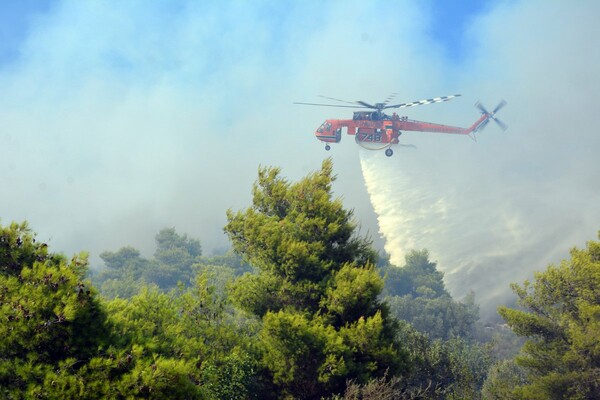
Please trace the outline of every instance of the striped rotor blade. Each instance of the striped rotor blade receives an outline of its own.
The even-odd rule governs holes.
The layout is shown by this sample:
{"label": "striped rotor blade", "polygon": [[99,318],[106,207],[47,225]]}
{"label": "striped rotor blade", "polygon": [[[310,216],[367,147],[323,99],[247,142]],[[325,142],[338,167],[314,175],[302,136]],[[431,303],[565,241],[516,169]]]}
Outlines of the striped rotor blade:
{"label": "striped rotor blade", "polygon": [[496,107],[492,112],[492,114],[493,114],[497,113],[500,109],[504,107],[507,103],[505,100],[502,100]]}
{"label": "striped rotor blade", "polygon": [[460,94],[456,94],[456,95],[445,96],[428,99],[413,102],[409,103],[405,103],[394,105],[389,105],[385,107],[384,108],[384,109],[391,108],[403,108],[421,105],[443,102],[453,99],[453,98],[461,96]]}
{"label": "striped rotor blade", "polygon": [[340,102],[350,104],[357,104],[354,102],[352,102],[340,99],[329,97],[320,95],[317,97],[320,97],[326,99]]}

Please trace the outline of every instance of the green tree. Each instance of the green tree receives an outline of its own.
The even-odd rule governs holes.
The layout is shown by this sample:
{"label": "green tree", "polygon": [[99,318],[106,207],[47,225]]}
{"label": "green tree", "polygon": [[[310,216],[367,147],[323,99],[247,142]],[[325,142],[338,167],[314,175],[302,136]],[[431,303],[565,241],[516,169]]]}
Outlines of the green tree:
{"label": "green tree", "polygon": [[179,282],[189,287],[192,283],[196,272],[193,265],[202,259],[202,251],[200,243],[197,239],[188,238],[186,234],[180,235],[172,228],[164,228],[155,236],[156,248],[153,259],[142,258],[138,250],[129,246],[124,247],[115,252],[105,251],[99,255],[104,262],[106,269],[92,276],[94,282],[105,296],[109,298],[119,297],[124,298],[129,298],[138,293],[147,285],[155,285],[164,291],[176,288]]}
{"label": "green tree", "polygon": [[512,360],[503,360],[492,366],[482,388],[482,395],[485,400],[516,400],[522,397],[514,393],[516,387],[527,385],[527,380],[525,371]]}
{"label": "green tree", "polygon": [[107,268],[111,270],[118,271],[122,270],[126,268],[133,269],[141,273],[147,260],[140,257],[140,252],[132,247],[128,246],[122,248],[116,252],[104,252],[100,254],[101,259],[103,260]]}
{"label": "green tree", "polygon": [[86,364],[97,354],[98,348],[106,345],[109,339],[105,313],[95,296],[94,290],[84,281],[87,265],[87,256],[83,253],[68,261],[64,256],[49,253],[46,243],[38,243],[26,223],[13,223],[7,227],[0,226],[0,331],[0,393],[5,397],[33,396],[44,391],[45,375],[66,363],[77,369]]}
{"label": "green tree", "polygon": [[389,264],[384,264],[382,271],[386,278],[385,283],[384,294],[388,296],[401,296],[410,295],[414,297],[418,296],[427,295],[430,297],[438,297],[449,296],[443,281],[443,273],[437,270],[437,265],[429,260],[429,254],[428,250],[424,249],[419,251],[415,250],[411,250],[405,257],[405,265],[400,268]]}
{"label": "green tree", "polygon": [[392,315],[401,320],[409,322],[419,331],[427,334],[432,339],[447,339],[458,337],[471,339],[476,329],[476,323],[479,318],[479,309],[474,300],[474,294],[468,295],[463,303],[453,299],[446,289],[443,280],[443,273],[437,270],[436,263],[430,261],[428,251],[424,250],[418,251],[412,250],[405,256],[405,266],[401,268],[388,264],[381,267],[381,271],[385,278],[384,292],[386,301],[390,306]]}
{"label": "green tree", "polygon": [[155,237],[156,244],[157,246],[155,256],[157,259],[165,263],[172,264],[178,261],[179,256],[174,257],[171,255],[180,251],[187,257],[193,259],[202,255],[202,250],[200,242],[196,239],[188,238],[187,234],[179,235],[174,228],[163,228]]}
{"label": "green tree", "polygon": [[[46,244],[37,242],[26,224],[13,223],[8,227],[0,227],[0,346],[0,397],[12,399],[67,399],[142,398],[155,399],[170,398],[193,399],[202,397],[204,388],[200,384],[198,367],[193,356],[182,358],[170,348],[157,340],[181,336],[176,328],[168,335],[160,336],[158,329],[150,330],[157,320],[177,321],[178,311],[163,307],[160,298],[154,297],[155,304],[149,305],[140,313],[130,312],[135,318],[126,319],[119,315],[108,315],[105,307],[97,297],[94,289],[84,279],[87,268],[86,254],[75,256],[69,261],[62,255],[49,253]],[[181,343],[171,338],[167,344]],[[122,323],[128,323],[129,327],[124,329]],[[116,300],[115,304],[122,304],[123,300]],[[136,257],[134,252],[129,252],[129,256]]]}
{"label": "green tree", "polygon": [[517,334],[528,338],[515,362],[526,371],[528,383],[517,388],[515,392],[519,397],[531,399],[583,399],[600,398],[600,242],[589,241],[586,249],[571,249],[571,260],[563,260],[559,266],[550,265],[545,272],[536,273],[534,282],[525,281],[523,285],[510,285],[518,297],[521,310],[499,307],[499,313]]}
{"label": "green tree", "polygon": [[383,375],[387,369],[396,374],[405,367],[405,356],[395,338],[395,323],[389,317],[387,307],[377,299],[384,285],[373,266],[376,257],[369,240],[356,235],[352,212],[344,209],[340,200],[332,198],[333,168],[331,160],[324,160],[321,170],[293,184],[282,178],[278,168],[261,168],[253,190],[253,204],[249,209],[237,212],[227,211],[228,223],[225,228],[234,248],[245,260],[258,269],[258,274],[245,274],[232,285],[232,297],[239,306],[262,319],[263,325],[259,335],[265,377],[273,383],[282,397],[317,398],[341,391],[347,379],[356,379],[358,383],[366,382],[369,378]]}
{"label": "green tree", "polygon": [[[240,330],[249,328],[227,312],[227,301],[223,292],[218,290],[211,284],[209,274],[202,274],[197,277],[195,285],[189,288],[165,293],[155,288],[146,288],[130,299],[115,299],[110,301],[107,308],[111,322],[118,337],[120,348],[134,348],[142,356],[136,361],[144,368],[154,365],[149,360],[161,360],[165,363],[173,363],[179,368],[172,371],[177,374],[186,374],[190,382],[197,382],[197,387],[186,395],[195,398],[201,394],[211,398],[248,398],[251,394],[256,373],[256,358],[250,349],[250,343]],[[135,369],[124,376],[123,385],[131,379]],[[170,381],[179,379],[177,375],[169,377]],[[161,390],[152,385],[146,389]],[[154,383],[149,381],[143,385]]]}
{"label": "green tree", "polygon": [[236,277],[247,272],[253,272],[254,270],[250,265],[243,260],[241,256],[240,256],[231,249],[228,250],[228,251],[222,254],[218,254],[196,258],[196,262],[193,267],[197,270],[203,270],[203,266],[207,266],[216,267],[227,270],[231,274]]}
{"label": "green tree", "polygon": [[459,338],[454,338],[447,340],[438,339],[432,340],[428,335],[418,331],[408,323],[402,321],[398,334],[409,351],[411,363],[411,372],[401,380],[403,391],[407,393],[420,394],[417,398],[442,400],[443,399],[479,399],[482,386],[486,378],[488,369],[492,364],[491,347],[487,345],[482,345]]}
{"label": "green tree", "polygon": [[148,270],[150,261],[141,257],[140,252],[132,247],[128,246],[122,248],[115,252],[106,251],[101,253],[100,257],[104,262],[106,269],[100,272],[92,274],[91,278],[95,286],[98,287],[103,295],[109,298],[119,297],[124,298],[129,298],[138,293],[147,284],[143,278],[144,271]]}

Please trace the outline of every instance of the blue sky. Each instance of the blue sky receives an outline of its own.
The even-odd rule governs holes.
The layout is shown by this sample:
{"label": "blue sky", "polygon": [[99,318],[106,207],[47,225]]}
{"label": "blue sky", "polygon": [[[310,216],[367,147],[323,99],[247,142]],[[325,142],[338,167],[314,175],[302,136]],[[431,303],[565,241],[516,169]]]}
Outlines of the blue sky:
{"label": "blue sky", "polygon": [[[428,30],[433,38],[443,46],[445,56],[458,63],[469,51],[464,34],[464,30],[474,17],[488,8],[489,0],[476,1],[464,0],[455,0],[443,1],[429,0],[421,3],[429,15]],[[0,64],[10,63],[19,57],[20,47],[34,24],[38,22],[60,2],[57,0],[22,0],[18,1],[0,1]],[[263,14],[268,18],[272,18],[273,30],[282,29],[276,22],[281,20],[275,16],[280,15],[285,15],[289,7],[294,7],[294,3],[278,1],[263,6]],[[177,2],[171,2],[164,7],[178,10]],[[401,11],[402,6],[398,5]]]}
{"label": "blue sky", "polygon": [[471,44],[465,32],[477,16],[490,9],[491,0],[481,0],[477,1],[467,0],[437,1],[431,0],[425,3],[432,20],[429,25],[429,29],[433,38],[442,45],[445,57],[455,62],[460,63],[468,54],[470,50],[469,44]]}
{"label": "blue sky", "polygon": [[27,36],[32,24],[38,18],[48,12],[54,0],[21,0],[19,1],[4,1],[0,2],[0,64],[8,63],[18,58],[20,46]]}
{"label": "blue sky", "polygon": [[[43,240],[50,240],[53,249],[70,253],[88,249],[97,265],[99,252],[130,244],[149,254],[153,249],[153,235],[167,225],[200,239],[207,251],[228,245],[222,231],[226,210],[247,207],[258,165],[278,165],[291,180],[316,170],[325,156],[332,156],[338,178],[334,189],[376,243],[399,259],[408,248],[429,248],[456,294],[472,289],[488,296],[488,301],[509,291],[508,284],[565,256],[569,248],[595,236],[600,211],[593,199],[600,198],[600,168],[596,152],[600,145],[594,106],[600,87],[600,49],[589,37],[600,37],[600,3],[590,0],[568,3],[557,0],[463,1],[194,1],[0,1],[0,187],[7,188],[0,197],[0,223],[28,220]],[[478,99],[491,109],[503,98],[509,102],[500,115],[510,128],[503,133],[491,123],[476,143],[457,136],[405,133],[402,140],[418,147],[413,152],[400,147],[392,159],[376,153],[370,161],[347,136],[327,154],[312,133],[325,119],[349,117],[348,110],[294,106],[295,101],[316,101],[318,95],[377,103],[396,91],[401,102],[457,93],[464,95],[450,102],[408,109],[409,118],[468,127],[480,115],[473,105]]]}

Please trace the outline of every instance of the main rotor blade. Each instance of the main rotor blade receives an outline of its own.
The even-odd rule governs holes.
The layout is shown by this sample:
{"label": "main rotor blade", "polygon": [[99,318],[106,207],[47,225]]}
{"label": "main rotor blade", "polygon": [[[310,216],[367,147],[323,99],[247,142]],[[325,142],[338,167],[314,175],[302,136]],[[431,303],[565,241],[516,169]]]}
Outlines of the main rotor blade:
{"label": "main rotor blade", "polygon": [[386,104],[387,104],[397,96],[399,94],[396,92],[393,93],[388,96],[389,97],[385,99],[383,103]]}
{"label": "main rotor blade", "polygon": [[493,117],[494,120],[503,131],[506,131],[508,127],[506,124],[497,118]]}
{"label": "main rotor blade", "polygon": [[461,96],[460,94],[456,94],[456,95],[445,96],[428,99],[413,102],[409,103],[403,103],[394,105],[390,105],[383,107],[383,109],[394,108],[402,108],[428,104],[443,102],[453,99],[453,98]]}
{"label": "main rotor blade", "polygon": [[377,109],[377,107],[369,104],[365,102],[361,101],[357,101],[356,103],[368,108]]}
{"label": "main rotor blade", "polygon": [[475,105],[483,114],[490,114],[484,106],[478,101],[477,101]]}
{"label": "main rotor blade", "polygon": [[334,107],[349,108],[371,108],[369,107],[363,107],[356,105],[353,106],[339,105],[326,104],[314,103],[294,102],[293,104],[305,105],[318,106]]}
{"label": "main rotor blade", "polygon": [[340,99],[330,97],[319,95],[317,96],[323,98],[327,99],[332,100],[349,104],[357,104],[354,102],[352,102]]}
{"label": "main rotor blade", "polygon": [[507,103],[505,100],[502,100],[496,107],[492,112],[492,114],[493,114],[497,113],[500,109],[504,107]]}

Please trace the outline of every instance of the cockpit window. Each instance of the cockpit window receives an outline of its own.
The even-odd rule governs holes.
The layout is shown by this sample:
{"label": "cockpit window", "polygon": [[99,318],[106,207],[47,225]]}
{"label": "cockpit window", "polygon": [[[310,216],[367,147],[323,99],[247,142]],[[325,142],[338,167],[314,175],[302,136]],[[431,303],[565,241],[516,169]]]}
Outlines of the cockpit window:
{"label": "cockpit window", "polygon": [[322,133],[325,131],[330,131],[332,126],[331,123],[327,122],[324,122],[317,130],[317,132]]}

